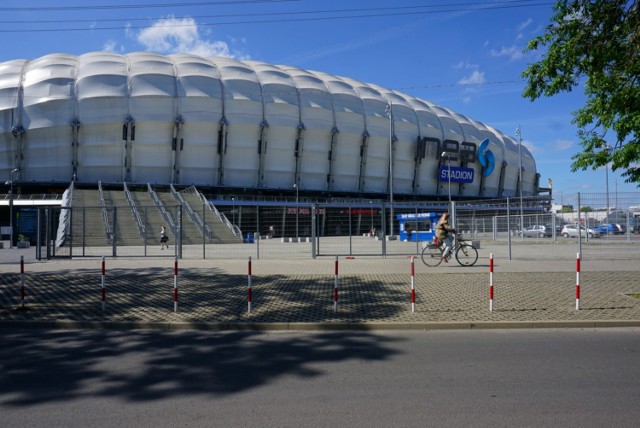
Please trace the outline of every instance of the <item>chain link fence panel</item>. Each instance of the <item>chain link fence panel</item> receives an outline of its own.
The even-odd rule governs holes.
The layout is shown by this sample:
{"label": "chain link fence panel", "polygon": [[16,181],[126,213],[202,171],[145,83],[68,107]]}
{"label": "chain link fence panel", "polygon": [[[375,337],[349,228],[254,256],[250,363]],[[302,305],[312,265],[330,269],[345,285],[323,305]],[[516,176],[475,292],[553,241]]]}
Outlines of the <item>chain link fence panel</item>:
{"label": "chain link fence panel", "polygon": [[[376,257],[419,256],[424,245],[431,241],[437,220],[449,207],[443,202],[401,202],[391,206],[385,202],[360,200],[317,203],[305,201],[261,202],[230,199],[213,204],[201,202],[176,205],[165,204],[82,207],[47,207],[38,209],[38,257],[177,257],[190,259],[289,258],[308,258],[330,256],[371,256]],[[480,257],[488,260],[489,254],[505,259],[574,259],[579,252],[583,258],[613,258],[636,259],[640,256],[640,193],[620,193],[612,197],[605,194],[577,194],[573,197],[564,196],[561,204],[541,203],[541,198],[516,198],[452,202],[454,227],[480,250]],[[160,228],[164,225],[168,232],[168,249],[160,246]]]}

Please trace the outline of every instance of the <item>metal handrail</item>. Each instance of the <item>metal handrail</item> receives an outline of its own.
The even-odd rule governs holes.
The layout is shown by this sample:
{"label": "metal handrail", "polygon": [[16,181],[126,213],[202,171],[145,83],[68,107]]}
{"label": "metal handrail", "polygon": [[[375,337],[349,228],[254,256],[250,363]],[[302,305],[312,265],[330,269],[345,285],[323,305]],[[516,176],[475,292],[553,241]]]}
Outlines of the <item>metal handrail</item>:
{"label": "metal handrail", "polygon": [[145,232],[146,228],[144,223],[141,218],[130,192],[127,187],[126,183],[123,183],[124,192],[128,203],[131,209],[138,228],[139,233],[142,238],[146,236]]}
{"label": "metal handrail", "polygon": [[159,210],[165,222],[169,225],[171,230],[176,231],[175,224],[171,216],[167,211],[164,205],[160,200],[157,195],[155,191],[154,191],[149,183],[147,183],[148,191],[154,203]]}
{"label": "metal handrail", "polygon": [[240,229],[236,226],[232,224],[224,214],[218,211],[216,207],[206,199],[202,193],[196,192],[201,201],[217,216],[219,220],[228,227],[234,235],[238,237],[242,237],[242,233]]}
{"label": "metal handrail", "polygon": [[186,209],[189,216],[209,242],[213,242],[213,231],[211,228],[191,206],[184,198],[181,193],[194,193],[198,196],[198,193],[194,186],[191,187],[180,192],[177,192],[172,184],[170,187],[171,192],[174,196]]}
{"label": "metal handrail", "polygon": [[109,218],[104,197],[102,188],[101,181],[98,181],[98,187],[102,212],[105,231],[106,238],[108,242],[112,242],[112,230],[109,224]]}
{"label": "metal handrail", "polygon": [[[19,200],[58,200],[63,197],[59,194],[17,194],[13,196],[14,201]],[[5,194],[0,197],[0,199],[5,200],[10,198],[10,194]]]}

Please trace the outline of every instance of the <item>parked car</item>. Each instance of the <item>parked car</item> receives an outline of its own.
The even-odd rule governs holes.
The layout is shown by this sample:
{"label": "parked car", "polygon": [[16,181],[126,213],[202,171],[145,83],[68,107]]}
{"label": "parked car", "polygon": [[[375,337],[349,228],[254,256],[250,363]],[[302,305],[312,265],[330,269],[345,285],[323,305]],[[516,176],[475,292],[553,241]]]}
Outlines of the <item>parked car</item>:
{"label": "parked car", "polygon": [[617,224],[609,223],[605,223],[607,224],[601,224],[597,227],[593,228],[596,230],[600,232],[601,234],[606,235],[620,234],[623,233],[621,226]]}
{"label": "parked car", "polygon": [[589,228],[588,230],[585,226],[580,225],[579,229],[580,231],[578,233],[578,225],[572,224],[574,225],[565,225],[561,232],[561,236],[566,238],[573,237],[577,237],[579,233],[583,237],[590,237],[588,238],[600,237],[601,233],[597,230]]}
{"label": "parked car", "polygon": [[524,231],[519,231],[521,237],[524,233],[524,237],[540,237],[538,238],[548,237],[552,236],[552,228],[544,225],[534,225],[525,228]]}

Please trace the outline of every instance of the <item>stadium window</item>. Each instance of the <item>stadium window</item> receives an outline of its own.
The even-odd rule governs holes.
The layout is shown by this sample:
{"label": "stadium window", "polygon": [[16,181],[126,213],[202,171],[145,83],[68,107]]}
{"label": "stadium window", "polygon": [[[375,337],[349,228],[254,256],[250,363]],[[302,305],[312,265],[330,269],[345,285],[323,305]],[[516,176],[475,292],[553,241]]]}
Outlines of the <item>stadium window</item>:
{"label": "stadium window", "polygon": [[459,152],[459,144],[457,141],[451,140],[445,140],[443,143],[443,151],[446,152],[451,155],[451,157],[450,155],[451,160],[456,160],[457,156]]}
{"label": "stadium window", "polygon": [[474,163],[476,160],[477,146],[473,143],[466,142],[462,142],[461,147],[460,153],[461,161],[467,163]]}

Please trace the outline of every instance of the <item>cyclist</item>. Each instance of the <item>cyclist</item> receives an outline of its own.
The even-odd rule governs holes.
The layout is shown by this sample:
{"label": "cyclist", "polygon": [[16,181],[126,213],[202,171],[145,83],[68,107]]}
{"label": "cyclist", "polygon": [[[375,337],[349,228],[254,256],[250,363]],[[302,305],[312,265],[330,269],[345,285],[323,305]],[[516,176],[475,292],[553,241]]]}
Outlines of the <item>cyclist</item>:
{"label": "cyclist", "polygon": [[448,264],[448,257],[452,247],[453,247],[456,230],[449,224],[449,213],[444,213],[439,220],[436,226],[435,234],[438,240],[443,242],[445,246],[444,250],[442,254],[442,261]]}

